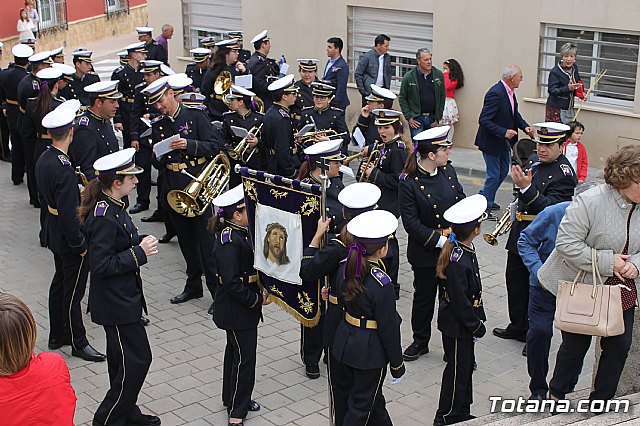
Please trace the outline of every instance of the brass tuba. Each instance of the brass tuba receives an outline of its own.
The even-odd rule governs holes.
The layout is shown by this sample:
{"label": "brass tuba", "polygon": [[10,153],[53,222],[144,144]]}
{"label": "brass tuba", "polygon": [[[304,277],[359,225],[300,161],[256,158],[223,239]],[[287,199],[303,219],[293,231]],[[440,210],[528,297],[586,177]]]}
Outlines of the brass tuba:
{"label": "brass tuba", "polygon": [[263,100],[258,96],[254,96],[252,100],[253,106],[254,106],[253,110],[260,113],[264,113],[265,109],[265,104]]}
{"label": "brass tuba", "polygon": [[213,199],[222,193],[229,181],[230,175],[230,165],[229,160],[225,154],[221,152],[203,168],[202,172],[196,177],[183,170],[181,172],[190,176],[193,180],[182,190],[171,190],[167,195],[167,199],[168,203],[173,210],[179,214],[186,217],[195,217],[203,214],[210,205]]}
{"label": "brass tuba", "polygon": [[258,127],[254,126],[250,129],[248,135],[243,138],[234,148],[228,151],[229,156],[233,159],[241,162],[244,164],[248,163],[257,150],[257,146],[251,147],[248,143],[248,138],[252,135],[257,137],[262,129],[264,123],[261,123]]}
{"label": "brass tuba", "polygon": [[233,80],[230,71],[222,71],[215,79],[213,88],[216,95],[222,96],[228,93],[232,84],[233,84]]}

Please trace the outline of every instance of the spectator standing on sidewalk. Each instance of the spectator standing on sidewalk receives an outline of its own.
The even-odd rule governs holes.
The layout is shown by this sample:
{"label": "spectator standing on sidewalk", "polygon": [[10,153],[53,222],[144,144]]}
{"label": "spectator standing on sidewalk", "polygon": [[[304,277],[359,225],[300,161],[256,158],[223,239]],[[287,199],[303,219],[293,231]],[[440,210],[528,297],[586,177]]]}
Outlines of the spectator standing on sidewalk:
{"label": "spectator standing on sidewalk", "polygon": [[34,41],[37,36],[39,23],[40,19],[36,6],[35,0],[27,0],[23,3],[27,12],[28,17],[31,22],[31,29],[34,35]]}
{"label": "spectator standing on sidewalk", "polygon": [[454,127],[454,123],[459,122],[459,113],[456,101],[455,100],[455,90],[464,87],[464,75],[460,65],[457,60],[452,58],[447,60],[443,64],[443,70],[446,96],[442,120],[441,119],[440,124],[450,126],[450,130],[447,139],[451,142],[453,141]]}
{"label": "spectator standing on sidewalk", "polygon": [[35,40],[35,36],[32,29],[32,24],[28,16],[27,10],[23,8],[24,9],[20,9],[19,19],[17,22],[17,30],[19,33],[19,40],[21,43],[30,40]]}
{"label": "spectator standing on sidewalk", "polygon": [[168,24],[164,24],[162,27],[162,32],[156,39],[157,44],[163,49],[165,53],[165,65],[168,65],[168,41],[172,38],[174,31],[173,25]]}
{"label": "spectator standing on sidewalk", "polygon": [[379,34],[374,41],[374,47],[360,57],[354,75],[356,84],[362,97],[362,106],[367,105],[367,99],[365,98],[371,94],[371,90],[370,85],[372,84],[389,89],[391,80],[391,58],[388,52],[389,48],[390,38],[384,34]]}
{"label": "spectator standing on sidewalk", "polygon": [[568,124],[570,128],[569,135],[563,148],[563,153],[567,158],[571,164],[578,178],[578,183],[582,183],[586,181],[588,169],[588,157],[585,146],[581,142],[585,128],[583,124],[577,121],[573,121]]}

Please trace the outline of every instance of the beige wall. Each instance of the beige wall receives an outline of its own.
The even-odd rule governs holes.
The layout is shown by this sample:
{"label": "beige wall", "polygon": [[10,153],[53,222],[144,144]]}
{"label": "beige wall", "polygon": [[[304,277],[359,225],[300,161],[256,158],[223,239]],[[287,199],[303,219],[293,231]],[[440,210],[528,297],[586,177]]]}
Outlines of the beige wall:
{"label": "beige wall", "polygon": [[[524,80],[517,92],[521,112],[529,123],[544,121],[544,100],[538,100],[537,74],[541,31],[544,23],[637,31],[640,20],[640,3],[636,0],[508,0],[463,0],[435,1],[407,0],[390,3],[386,0],[351,1],[329,0],[314,2],[307,0],[272,0],[268,2],[243,1],[243,30],[245,34],[245,47],[250,49],[249,40],[262,29],[268,29],[272,42],[271,56],[277,58],[284,53],[289,63],[294,65],[296,58],[314,56],[321,60],[320,68],[326,63],[325,40],[334,35],[342,37],[347,44],[348,5],[387,8],[434,13],[434,63],[439,69],[444,60],[453,57],[460,61],[465,72],[465,87],[455,94],[462,118],[456,127],[455,142],[457,146],[472,147],[477,129],[477,120],[486,90],[498,81],[504,65],[515,63],[523,68]],[[579,118],[587,128],[584,138],[589,154],[592,166],[601,166],[608,153],[625,144],[640,138],[638,127],[640,115],[640,87],[638,87],[635,111],[586,104]],[[170,45],[171,64],[177,70],[182,70],[185,65],[174,57],[189,54],[182,49],[181,4],[180,0],[167,0],[148,3],[150,26],[159,27],[166,22],[173,22],[176,31]],[[354,122],[358,113],[360,97],[356,89],[349,90],[352,103],[347,112],[348,121]],[[393,35],[388,33],[392,37],[391,50],[393,54]]]}

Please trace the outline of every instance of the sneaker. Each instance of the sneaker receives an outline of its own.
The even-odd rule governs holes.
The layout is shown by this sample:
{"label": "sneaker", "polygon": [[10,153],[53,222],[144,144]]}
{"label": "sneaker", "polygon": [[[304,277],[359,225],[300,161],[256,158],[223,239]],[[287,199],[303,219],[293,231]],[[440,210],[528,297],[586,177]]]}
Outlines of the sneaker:
{"label": "sneaker", "polygon": [[429,353],[428,345],[421,345],[414,342],[404,351],[403,356],[404,361],[413,361],[418,359],[421,355]]}

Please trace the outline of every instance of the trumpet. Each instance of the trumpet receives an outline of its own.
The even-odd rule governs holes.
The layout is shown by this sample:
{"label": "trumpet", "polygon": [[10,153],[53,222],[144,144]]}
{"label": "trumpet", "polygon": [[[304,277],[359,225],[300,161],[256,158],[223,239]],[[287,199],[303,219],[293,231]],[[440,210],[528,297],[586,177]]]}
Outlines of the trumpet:
{"label": "trumpet", "polygon": [[371,152],[365,161],[361,161],[358,170],[359,175],[357,177],[358,182],[362,182],[365,180],[363,170],[368,169],[372,164],[375,169],[379,163],[382,156],[382,152],[380,148],[375,148],[375,144],[372,148]]}
{"label": "trumpet", "polygon": [[229,160],[225,153],[219,153],[216,157],[208,163],[197,177],[190,174],[183,169],[181,173],[189,175],[193,180],[182,190],[171,190],[167,195],[167,200],[170,207],[177,213],[186,217],[194,217],[202,215],[211,204],[214,198],[221,194],[229,182],[230,176],[230,165]]}
{"label": "trumpet", "polygon": [[510,219],[511,213],[511,204],[505,210],[504,214],[497,223],[495,228],[493,232],[489,233],[485,233],[483,236],[484,240],[489,244],[493,246],[498,246],[498,239],[496,238],[509,232],[512,224]]}
{"label": "trumpet", "polygon": [[352,161],[359,158],[363,157],[365,155],[366,151],[362,151],[358,153],[345,158],[342,162],[343,165],[348,166],[349,166]]}
{"label": "trumpet", "polygon": [[257,146],[251,147],[248,142],[248,139],[253,136],[258,136],[264,123],[262,123],[258,126],[253,126],[250,130],[248,134],[231,150],[230,149],[228,153],[231,158],[237,161],[240,161],[245,164],[248,163],[257,150]]}

